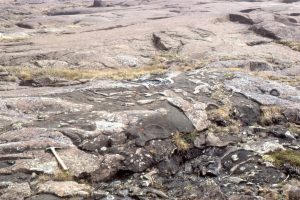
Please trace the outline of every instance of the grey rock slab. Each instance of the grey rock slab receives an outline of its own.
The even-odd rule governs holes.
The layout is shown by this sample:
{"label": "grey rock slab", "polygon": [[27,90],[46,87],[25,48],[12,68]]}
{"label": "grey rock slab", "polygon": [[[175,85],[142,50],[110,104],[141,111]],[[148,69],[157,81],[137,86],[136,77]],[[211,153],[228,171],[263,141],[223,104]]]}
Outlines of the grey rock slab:
{"label": "grey rock slab", "polygon": [[[225,87],[235,92],[240,93],[253,100],[263,105],[274,105],[281,106],[287,108],[293,108],[300,109],[300,102],[299,100],[300,92],[297,88],[281,83],[264,79],[259,77],[252,76],[245,73],[235,73],[236,76],[233,79],[225,81]],[[281,96],[274,96],[270,94],[270,91],[274,89],[278,90]]]}
{"label": "grey rock slab", "polygon": [[185,100],[172,91],[170,90],[165,90],[162,94],[166,96],[167,97],[167,101],[172,105],[181,109],[190,120],[193,124],[196,130],[200,131],[205,129],[208,127],[209,123],[205,109],[206,108],[206,104],[199,102],[191,103],[186,100]]}
{"label": "grey rock slab", "polygon": [[91,173],[91,177],[94,182],[108,181],[109,180],[123,167],[122,163],[125,159],[126,158],[121,155],[117,154],[107,154],[109,155],[105,155],[103,160],[102,161],[98,166],[98,168]]}
{"label": "grey rock slab", "polygon": [[11,131],[6,132],[0,135],[0,142],[1,140],[0,149],[0,153],[5,153],[22,152],[30,150],[34,150],[45,149],[50,146],[54,146],[64,148],[68,148],[73,146],[72,142],[69,138],[64,136],[62,133],[54,131],[47,131],[46,129],[38,128],[23,128],[23,129]]}
{"label": "grey rock slab", "polygon": [[170,50],[175,49],[175,50],[179,48],[182,44],[180,41],[181,40],[177,40],[169,36],[165,33],[163,32],[161,33],[154,33],[153,36],[152,40],[155,47],[159,50],[166,51]]}
{"label": "grey rock slab", "polygon": [[[29,151],[20,155],[24,157],[21,159],[16,159],[14,164],[10,166],[0,169],[0,174],[4,174],[18,172],[22,172],[31,173],[36,172],[48,174],[54,174],[61,170],[60,167],[55,158],[51,153],[45,152],[45,150],[38,151]],[[101,156],[96,156],[92,154],[86,153],[74,147],[73,148],[63,149],[58,149],[57,152],[65,164],[69,168],[69,172],[76,177],[80,176],[82,174],[88,174],[93,172],[99,168],[99,166],[103,159]],[[12,156],[16,156],[19,154],[14,154]]]}
{"label": "grey rock slab", "polygon": [[231,13],[233,14],[229,14],[229,20],[233,22],[238,22],[244,24],[248,24],[253,25],[254,23],[253,21],[247,14],[243,13]]}
{"label": "grey rock slab", "polygon": [[265,37],[272,38],[270,39],[282,40],[299,41],[300,39],[300,31],[298,27],[290,26],[288,26],[282,23],[273,21],[271,22],[264,22],[254,25],[249,29],[252,30],[256,33]]}
{"label": "grey rock slab", "polygon": [[83,104],[79,104],[73,103],[69,101],[63,100],[59,98],[37,97],[24,97],[22,98],[11,98],[2,100],[0,110],[5,109],[16,110],[20,112],[27,113],[32,113],[45,111],[46,112],[76,112],[84,110],[88,110],[92,108],[92,105]]}
{"label": "grey rock slab", "polygon": [[259,141],[250,141],[246,143],[241,146],[243,149],[256,152],[260,154],[264,154],[278,150],[285,150],[285,149],[282,144],[279,143],[279,140],[274,139],[270,140],[270,139],[268,140],[264,140],[257,142]]}
{"label": "grey rock slab", "polygon": [[223,141],[218,137],[213,134],[214,133],[209,132],[206,137],[205,142],[206,146],[210,146],[221,147],[227,146],[229,143],[227,141]]}
{"label": "grey rock slab", "polygon": [[16,183],[8,182],[6,188],[1,188],[0,190],[0,194],[1,192],[0,198],[4,200],[22,200],[28,197],[32,194],[31,189],[29,183],[26,182],[22,183]]}
{"label": "grey rock slab", "polygon": [[61,182],[55,181],[46,181],[48,182],[40,183],[37,186],[37,192],[40,193],[47,193],[54,194],[60,197],[88,197],[90,194],[92,189],[91,186],[89,186],[85,184],[80,184],[76,182],[72,181],[65,181]]}

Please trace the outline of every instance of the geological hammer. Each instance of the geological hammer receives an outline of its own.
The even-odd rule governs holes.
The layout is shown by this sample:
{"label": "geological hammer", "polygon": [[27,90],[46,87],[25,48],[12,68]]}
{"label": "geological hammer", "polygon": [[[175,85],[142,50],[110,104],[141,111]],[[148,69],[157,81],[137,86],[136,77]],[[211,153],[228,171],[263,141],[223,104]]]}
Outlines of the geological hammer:
{"label": "geological hammer", "polygon": [[63,161],[58,154],[57,155],[56,149],[62,149],[58,147],[49,147],[45,149],[47,150],[45,151],[49,151],[50,150],[51,152],[55,157],[57,161],[64,171],[67,171],[68,169],[66,165],[65,165]]}

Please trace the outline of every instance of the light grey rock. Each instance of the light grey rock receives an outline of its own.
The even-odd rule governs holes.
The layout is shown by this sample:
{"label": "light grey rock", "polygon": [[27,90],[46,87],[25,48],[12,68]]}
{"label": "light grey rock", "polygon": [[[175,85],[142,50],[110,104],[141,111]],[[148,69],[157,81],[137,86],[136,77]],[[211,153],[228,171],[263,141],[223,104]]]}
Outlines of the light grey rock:
{"label": "light grey rock", "polygon": [[206,146],[210,146],[221,147],[227,146],[229,143],[225,141],[221,141],[220,139],[211,132],[209,132],[206,137]]}
{"label": "light grey rock", "polygon": [[278,150],[285,150],[285,149],[282,144],[280,144],[278,140],[269,140],[267,141],[262,141],[256,142],[258,141],[252,141],[242,145],[242,149],[243,148],[246,150],[248,150],[256,152],[260,154],[265,154],[269,152],[272,152]]}
{"label": "light grey rock", "polygon": [[193,124],[196,129],[196,130],[200,131],[205,129],[208,127],[209,123],[205,109],[206,108],[206,104],[199,102],[191,103],[185,100],[179,96],[175,93],[169,90],[167,90],[162,93],[167,97],[167,101],[171,104],[181,109],[190,120]]}
{"label": "light grey rock", "polygon": [[28,197],[32,194],[31,189],[29,183],[23,182],[25,183],[17,183],[7,182],[7,184],[5,188],[1,189],[0,190],[1,193],[0,198],[4,200],[22,200]]}
{"label": "light grey rock", "polygon": [[40,193],[47,193],[54,194],[60,197],[88,197],[90,194],[92,189],[90,186],[83,184],[78,184],[77,182],[71,181],[65,181],[61,182],[55,181],[48,181],[44,183],[39,183],[37,186],[37,192]]}

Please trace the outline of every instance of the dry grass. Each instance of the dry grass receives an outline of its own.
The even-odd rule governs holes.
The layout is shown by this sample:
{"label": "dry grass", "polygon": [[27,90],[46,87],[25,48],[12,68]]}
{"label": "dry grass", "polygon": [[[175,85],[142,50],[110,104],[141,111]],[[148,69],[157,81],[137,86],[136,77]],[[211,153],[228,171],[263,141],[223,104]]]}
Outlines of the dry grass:
{"label": "dry grass", "polygon": [[212,122],[209,127],[209,130],[212,132],[226,134],[233,133],[231,134],[236,134],[240,132],[241,128],[241,123],[237,120],[233,119],[233,113],[234,109],[232,103],[230,99],[230,94],[228,94],[221,84],[212,94],[211,97],[212,98],[222,103],[222,105],[215,109],[207,111],[208,119]]}
{"label": "dry grass", "polygon": [[0,34],[0,42],[16,42],[24,40],[28,38],[30,37],[28,35],[16,34],[6,35]]}
{"label": "dry grass", "polygon": [[287,46],[293,50],[298,51],[300,51],[300,42],[298,41],[279,41],[278,43],[283,45],[286,46]]}
{"label": "dry grass", "polygon": [[167,70],[162,66],[150,66],[148,67],[133,68],[111,69],[98,70],[92,69],[73,69],[65,67],[43,68],[19,67],[6,67],[2,69],[15,76],[22,80],[31,80],[35,78],[50,77],[61,78],[69,80],[90,79],[98,79],[107,78],[117,80],[130,79],[134,79],[147,74],[160,74],[165,72]]}
{"label": "dry grass", "polygon": [[224,134],[222,135],[231,134],[236,134],[240,133],[241,129],[241,124],[237,121],[231,121],[231,124],[227,126],[219,126],[213,123],[212,122],[210,126],[209,127],[209,131],[215,133]]}
{"label": "dry grass", "polygon": [[282,121],[284,117],[282,113],[283,109],[281,107],[275,106],[261,106],[261,114],[260,123],[263,125],[269,125],[278,123]]}
{"label": "dry grass", "polygon": [[232,110],[231,106],[226,105],[222,105],[224,106],[221,106],[217,109],[212,110],[208,111],[208,118],[211,120],[213,120],[217,118],[220,118],[226,121],[230,120],[230,116],[232,112],[231,110]]}
{"label": "dry grass", "polygon": [[286,76],[278,74],[276,74],[269,72],[265,72],[261,71],[263,72],[257,72],[253,73],[253,75],[261,77],[265,79],[266,79],[279,82],[296,87],[299,86],[300,86],[300,76]]}
{"label": "dry grass", "polygon": [[38,177],[39,182],[45,182],[50,180],[57,181],[73,181],[74,179],[74,177],[70,172],[66,171],[58,171],[56,172],[53,175],[43,174]]}
{"label": "dry grass", "polygon": [[293,133],[298,134],[300,137],[300,125],[298,125],[291,123],[286,124],[289,126],[287,127],[290,132]]}
{"label": "dry grass", "polygon": [[169,69],[170,67],[173,69],[183,71],[189,71],[189,70],[201,68],[211,62],[209,59],[205,59],[205,58],[199,60],[191,59],[188,58],[178,54],[178,53],[173,51],[169,51],[160,54],[153,57],[153,60],[152,65],[160,65],[167,66]]}
{"label": "dry grass", "polygon": [[186,151],[190,149],[190,145],[186,140],[184,137],[185,136],[181,133],[177,132],[173,135],[172,140],[177,147],[178,150],[181,151]]}
{"label": "dry grass", "polygon": [[9,82],[15,82],[19,79],[15,76],[9,75],[7,76],[3,76],[5,77],[1,78],[2,81]]}

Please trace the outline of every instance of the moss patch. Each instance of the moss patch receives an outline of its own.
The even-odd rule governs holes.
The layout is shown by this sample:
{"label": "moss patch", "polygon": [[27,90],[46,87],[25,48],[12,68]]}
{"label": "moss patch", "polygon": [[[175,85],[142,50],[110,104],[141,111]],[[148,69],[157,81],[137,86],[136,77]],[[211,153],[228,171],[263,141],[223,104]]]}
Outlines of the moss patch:
{"label": "moss patch", "polygon": [[279,150],[281,151],[276,151],[269,154],[269,155],[272,159],[274,164],[278,166],[282,166],[286,163],[288,163],[294,166],[300,167],[300,152],[292,150]]}

